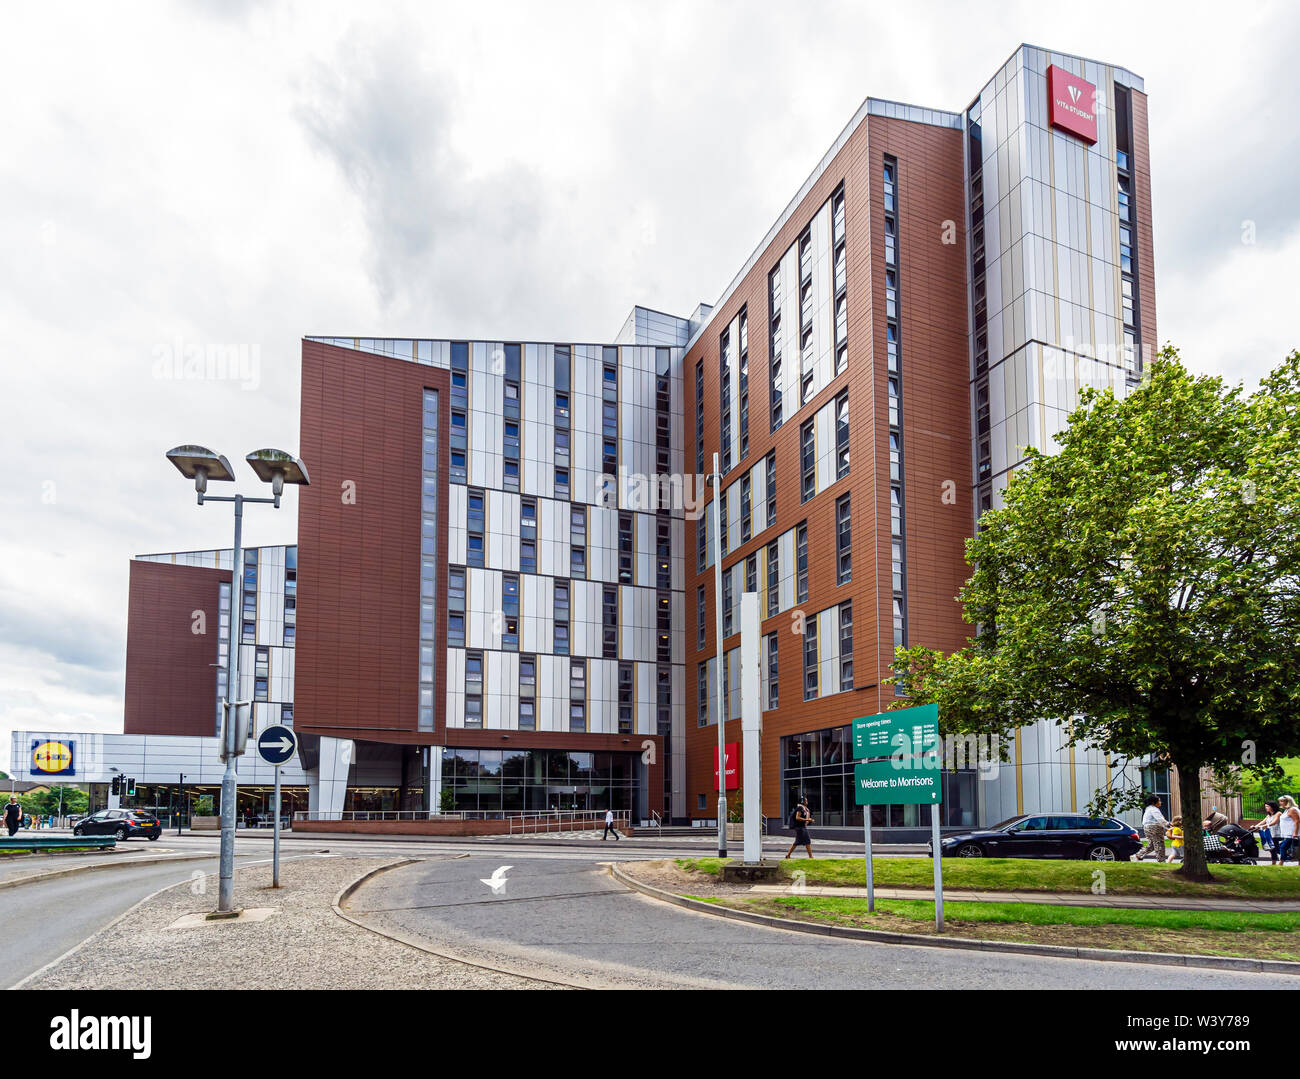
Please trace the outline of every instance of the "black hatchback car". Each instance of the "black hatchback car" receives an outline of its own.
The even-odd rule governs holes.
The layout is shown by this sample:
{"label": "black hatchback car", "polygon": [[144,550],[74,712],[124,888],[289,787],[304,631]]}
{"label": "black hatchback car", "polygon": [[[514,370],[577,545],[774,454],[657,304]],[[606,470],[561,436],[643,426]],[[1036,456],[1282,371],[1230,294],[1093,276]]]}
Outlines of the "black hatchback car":
{"label": "black hatchback car", "polygon": [[121,809],[105,809],[83,818],[73,828],[73,836],[114,835],[121,841],[138,836],[157,841],[163,829],[160,822],[154,815],[141,810]]}
{"label": "black hatchback car", "polygon": [[1102,861],[1126,860],[1141,848],[1143,841],[1136,830],[1118,819],[1075,814],[1017,815],[987,829],[953,834],[940,838],[943,857],[1013,857],[1087,859]]}

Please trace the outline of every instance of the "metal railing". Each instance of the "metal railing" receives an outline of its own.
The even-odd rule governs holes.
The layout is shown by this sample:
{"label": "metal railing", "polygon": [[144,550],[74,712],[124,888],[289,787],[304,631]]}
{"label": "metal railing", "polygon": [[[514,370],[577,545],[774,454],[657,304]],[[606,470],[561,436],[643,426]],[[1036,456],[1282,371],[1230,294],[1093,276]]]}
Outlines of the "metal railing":
{"label": "metal railing", "polygon": [[473,811],[442,812],[418,810],[399,811],[385,810],[365,810],[361,811],[296,811],[293,816],[293,820],[310,821],[391,821],[414,820],[442,820],[453,821],[491,819],[503,819],[508,815],[501,812]]}
{"label": "metal railing", "polygon": [[[589,811],[535,811],[508,815],[509,834],[529,834],[603,829],[605,824],[605,810]],[[615,829],[626,830],[630,825],[630,815],[628,811],[613,811]]]}
{"label": "metal railing", "polygon": [[662,819],[660,813],[654,810],[651,810],[651,822],[656,829],[658,837],[662,839]]}

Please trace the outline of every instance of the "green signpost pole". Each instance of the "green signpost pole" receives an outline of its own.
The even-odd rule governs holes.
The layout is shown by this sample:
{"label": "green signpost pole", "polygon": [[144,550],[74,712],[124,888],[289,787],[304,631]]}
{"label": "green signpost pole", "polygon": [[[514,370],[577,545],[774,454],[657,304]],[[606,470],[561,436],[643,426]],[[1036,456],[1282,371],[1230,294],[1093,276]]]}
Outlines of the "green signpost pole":
{"label": "green signpost pole", "polygon": [[864,820],[865,852],[865,871],[868,896],[868,911],[873,913],[875,909],[874,898],[874,881],[871,828],[871,808],[868,804],[863,806]]}
{"label": "green signpost pole", "polygon": [[943,900],[942,885],[942,853],[940,841],[939,818],[939,805],[932,803],[931,808],[932,839],[935,900],[936,930],[942,933],[944,926]]}

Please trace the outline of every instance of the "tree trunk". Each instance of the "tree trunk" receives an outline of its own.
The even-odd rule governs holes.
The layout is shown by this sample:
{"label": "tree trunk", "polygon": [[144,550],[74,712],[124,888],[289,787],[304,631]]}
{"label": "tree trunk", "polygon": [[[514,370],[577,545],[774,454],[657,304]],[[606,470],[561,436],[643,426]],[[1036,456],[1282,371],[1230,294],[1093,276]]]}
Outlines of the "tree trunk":
{"label": "tree trunk", "polygon": [[1205,855],[1202,824],[1200,768],[1176,761],[1180,793],[1180,810],[1183,821],[1184,844],[1183,849],[1183,864],[1175,873],[1190,881],[1207,882],[1214,880],[1209,871]]}

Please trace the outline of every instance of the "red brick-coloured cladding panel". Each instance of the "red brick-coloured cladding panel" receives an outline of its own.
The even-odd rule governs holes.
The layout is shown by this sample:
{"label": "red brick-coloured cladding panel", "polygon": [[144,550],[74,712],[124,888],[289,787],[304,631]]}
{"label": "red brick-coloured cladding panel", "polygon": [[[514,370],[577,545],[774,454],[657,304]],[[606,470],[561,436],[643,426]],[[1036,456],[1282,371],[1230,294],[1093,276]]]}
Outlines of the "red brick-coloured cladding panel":
{"label": "red brick-coloured cladding panel", "polygon": [[[230,571],[134,560],[130,564],[124,711],[124,733],[213,737],[216,730],[216,665],[219,653],[220,582],[231,582]],[[197,620],[194,612],[202,612],[202,621]]]}
{"label": "red brick-coloured cladding panel", "polygon": [[1153,356],[1158,344],[1156,313],[1151,198],[1151,172],[1149,146],[1148,98],[1146,94],[1133,90],[1130,94],[1132,105],[1133,178],[1135,187],[1138,272],[1137,276],[1141,343],[1144,356]]}
{"label": "red brick-coloured cladding panel", "polygon": [[[737,483],[747,467],[775,449],[777,477],[777,521],[723,558],[728,568],[805,519],[809,530],[809,598],[799,609],[811,614],[851,599],[854,612],[855,691],[803,702],[801,638],[792,631],[792,611],[763,621],[763,633],[779,632],[779,709],[764,713],[763,813],[780,813],[780,737],[844,723],[881,709],[889,697],[879,691],[893,654],[887,398],[883,271],[883,214],[880,174],[884,152],[899,158],[900,265],[911,641],[948,649],[961,646],[966,630],[954,597],[966,577],[963,545],[972,521],[963,173],[961,132],[871,116],[854,133],[685,358],[687,460],[692,460],[695,408],[695,363],[704,358],[704,434],[706,467],[719,443],[718,332],[747,304],[749,313],[750,453],[727,478]],[[845,183],[849,367],[771,435],[768,404],[768,274],[842,179]],[[696,727],[696,664],[714,654],[713,569],[695,573],[696,523],[687,522],[687,805],[693,815],[713,816],[713,753],[718,730]],[[850,474],[802,505],[800,501],[799,426],[847,386],[850,404]],[[852,497],[853,581],[836,586],[834,502],[848,492]],[[696,648],[694,595],[703,584],[710,604],[705,646]],[[942,244],[942,227],[952,220],[956,243]],[[726,741],[741,741],[740,723],[727,724]],[[699,793],[705,793],[706,809],[696,809]]]}
{"label": "red brick-coloured cladding panel", "polygon": [[[441,464],[438,596],[445,596],[449,376],[446,370],[304,340],[302,346],[301,453],[313,479],[299,501],[299,583],[295,672],[295,726],[302,731],[332,736],[427,745],[440,741],[446,686],[446,650],[435,649],[435,731],[418,733],[418,663],[423,391],[439,389]],[[436,633],[445,640],[445,604],[436,606]]]}

